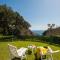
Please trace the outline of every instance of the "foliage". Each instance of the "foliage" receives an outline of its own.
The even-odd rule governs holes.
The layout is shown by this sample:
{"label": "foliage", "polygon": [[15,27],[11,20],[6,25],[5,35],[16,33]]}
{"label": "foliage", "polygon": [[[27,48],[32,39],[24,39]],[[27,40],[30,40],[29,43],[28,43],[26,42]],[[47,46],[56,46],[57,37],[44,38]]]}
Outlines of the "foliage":
{"label": "foliage", "polygon": [[[22,32],[24,28],[25,31],[28,30],[31,25],[26,21],[25,20],[23,17],[24,16],[22,16],[17,12],[12,10],[12,8],[5,5],[0,5],[0,33],[1,33],[5,35],[11,35],[9,34],[20,35],[21,34],[21,30]],[[23,31],[22,33],[24,33]]]}
{"label": "foliage", "polygon": [[3,36],[2,34],[0,37],[0,41],[10,41],[14,40],[12,41],[19,39],[17,40],[26,41],[32,41],[39,42],[43,42],[52,44],[56,44],[59,45],[60,43],[60,37],[56,36],[21,36],[17,37],[13,35]]}
{"label": "foliage", "polygon": [[17,38],[12,35],[8,35],[10,36],[0,36],[0,42],[4,42],[2,41],[6,42],[7,41],[12,41],[13,38],[13,40]]}
{"label": "foliage", "polygon": [[60,37],[56,36],[23,36],[24,41],[25,40],[32,41],[36,41],[48,43],[53,44],[58,44],[59,46],[60,42]]}

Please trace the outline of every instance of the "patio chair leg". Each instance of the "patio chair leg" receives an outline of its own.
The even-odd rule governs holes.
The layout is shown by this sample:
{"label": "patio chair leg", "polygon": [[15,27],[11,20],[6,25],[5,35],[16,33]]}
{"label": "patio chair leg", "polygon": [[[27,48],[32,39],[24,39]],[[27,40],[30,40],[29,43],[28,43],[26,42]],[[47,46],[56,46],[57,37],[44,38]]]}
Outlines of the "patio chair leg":
{"label": "patio chair leg", "polygon": [[43,60],[42,55],[41,56],[41,60]]}
{"label": "patio chair leg", "polygon": [[53,60],[53,57],[51,53],[51,60]]}

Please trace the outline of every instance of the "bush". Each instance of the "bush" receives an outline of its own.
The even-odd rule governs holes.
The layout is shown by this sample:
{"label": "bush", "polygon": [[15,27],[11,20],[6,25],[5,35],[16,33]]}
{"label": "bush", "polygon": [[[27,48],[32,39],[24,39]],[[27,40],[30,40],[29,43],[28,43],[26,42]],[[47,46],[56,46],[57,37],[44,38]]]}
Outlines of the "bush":
{"label": "bush", "polygon": [[0,41],[12,41],[12,37],[14,40],[14,36],[10,35],[12,36],[0,36]]}

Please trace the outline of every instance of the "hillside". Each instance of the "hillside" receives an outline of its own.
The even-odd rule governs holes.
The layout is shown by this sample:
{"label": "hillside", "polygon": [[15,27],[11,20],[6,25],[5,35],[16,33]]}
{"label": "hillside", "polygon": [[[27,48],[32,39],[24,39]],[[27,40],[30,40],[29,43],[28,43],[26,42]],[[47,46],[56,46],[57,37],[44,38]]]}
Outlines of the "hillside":
{"label": "hillside", "polygon": [[18,36],[22,35],[26,36],[24,35],[30,35],[28,36],[33,35],[33,33],[29,28],[32,26],[22,17],[24,16],[22,16],[17,12],[13,10],[12,9],[12,8],[5,5],[0,5],[0,34],[7,35],[13,35],[11,34],[16,35],[20,35]]}
{"label": "hillside", "polygon": [[43,35],[48,36],[52,35],[53,36],[60,36],[60,27],[57,27],[57,28],[46,30],[43,34]]}

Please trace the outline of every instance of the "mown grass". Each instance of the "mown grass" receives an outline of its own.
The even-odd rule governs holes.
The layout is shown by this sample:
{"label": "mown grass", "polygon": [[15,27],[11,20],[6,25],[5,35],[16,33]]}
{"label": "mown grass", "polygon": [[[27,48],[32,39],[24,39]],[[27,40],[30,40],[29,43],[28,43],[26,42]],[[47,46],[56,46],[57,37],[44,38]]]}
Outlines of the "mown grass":
{"label": "mown grass", "polygon": [[[37,46],[49,46],[54,50],[60,50],[60,47],[58,46],[56,46],[44,43],[40,42],[36,42],[26,41],[14,41],[12,42],[0,42],[0,60],[9,60],[10,57],[9,56],[8,44],[11,44],[15,46],[19,49],[21,47],[26,47],[31,44],[33,44]],[[55,58],[52,60],[60,60],[60,52],[58,53],[53,54],[53,58]],[[27,60],[34,60],[34,55],[28,55],[27,58]]]}

